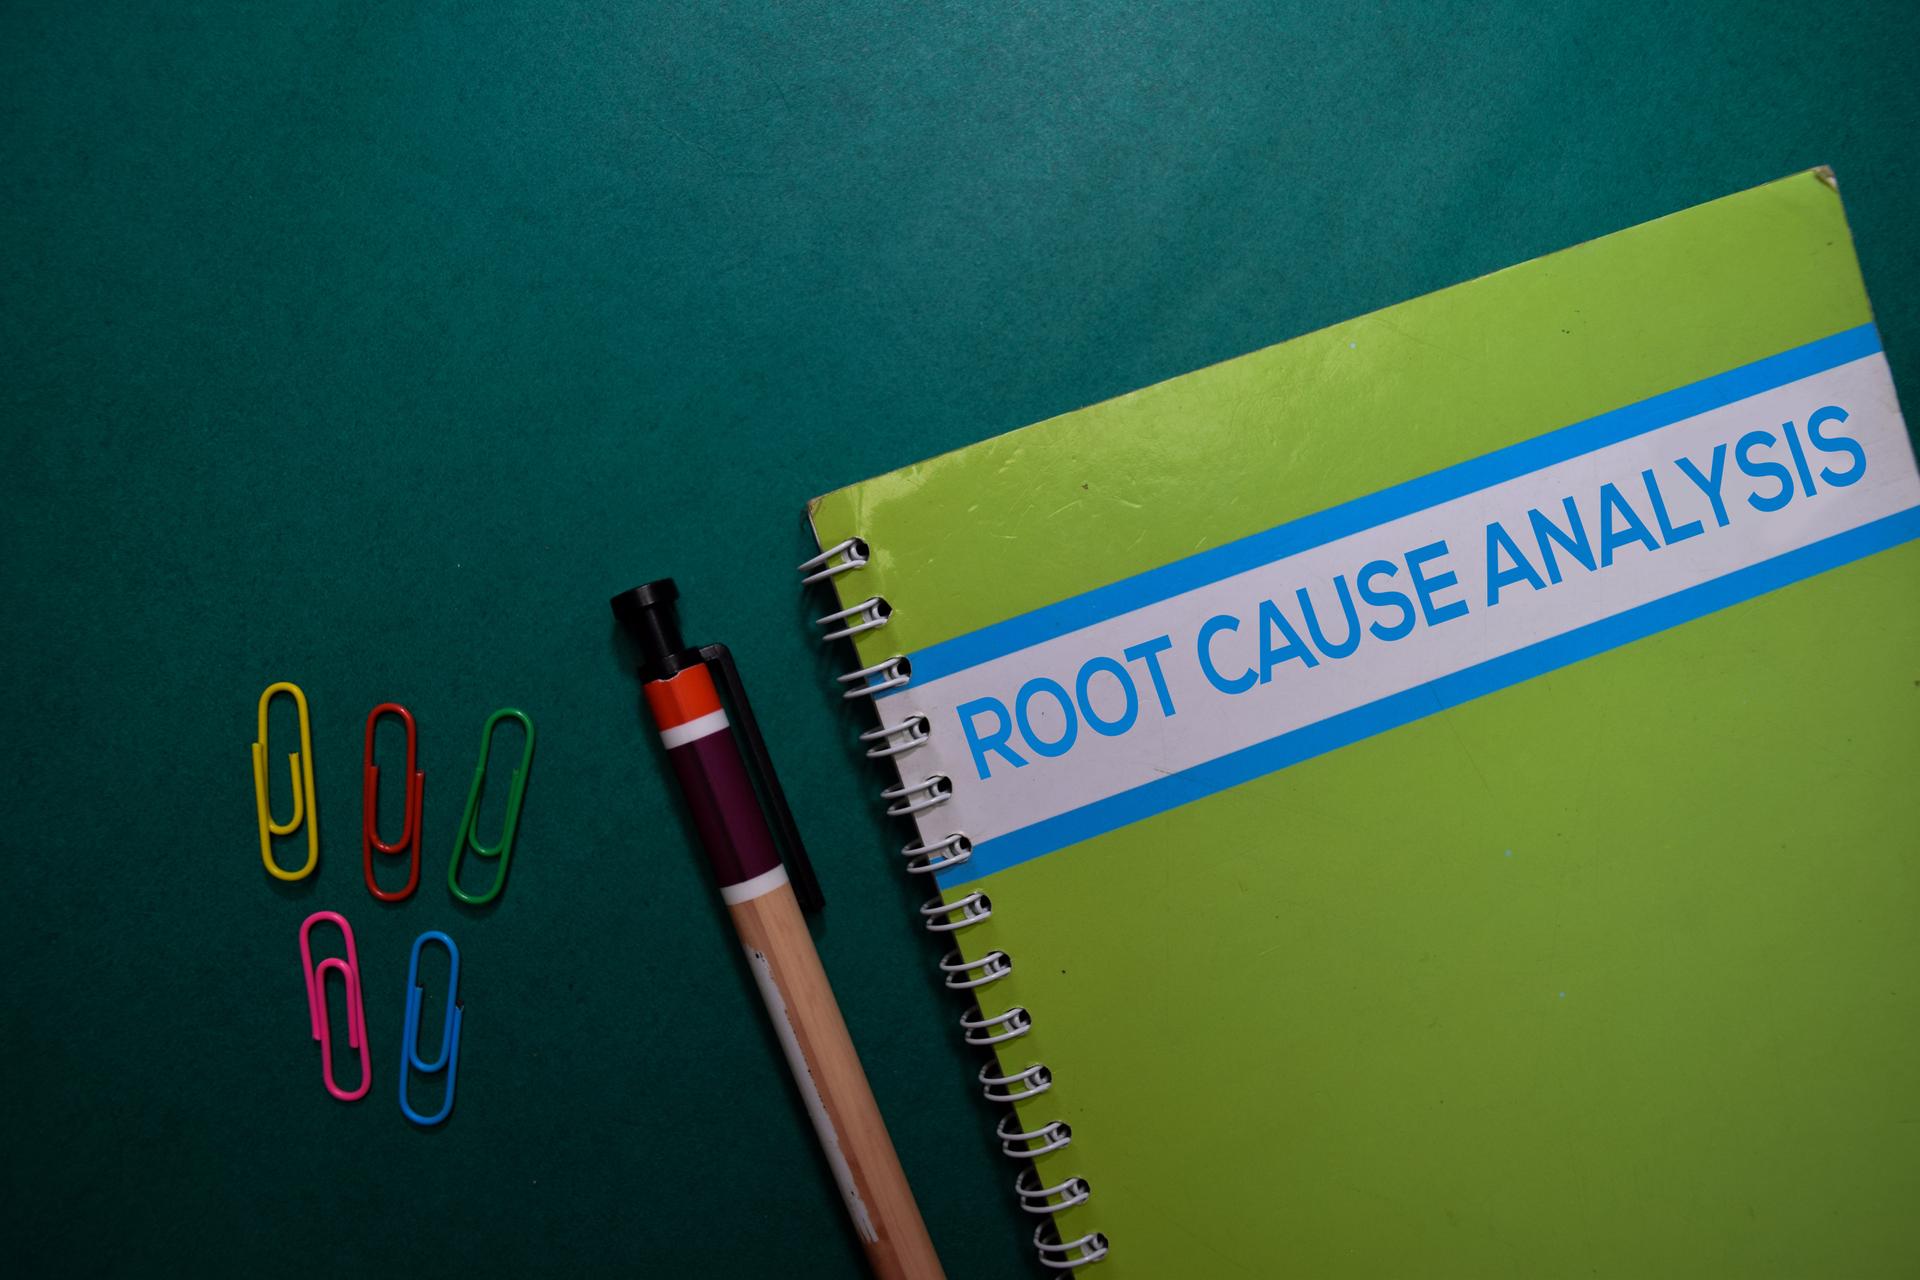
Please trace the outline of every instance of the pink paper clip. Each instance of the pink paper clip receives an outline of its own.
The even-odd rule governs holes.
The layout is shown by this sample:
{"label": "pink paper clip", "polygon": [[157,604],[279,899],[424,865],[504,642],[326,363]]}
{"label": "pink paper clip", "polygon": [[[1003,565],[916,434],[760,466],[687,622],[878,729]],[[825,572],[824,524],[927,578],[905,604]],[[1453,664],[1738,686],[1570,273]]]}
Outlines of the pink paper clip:
{"label": "pink paper clip", "polygon": [[[329,1095],[342,1102],[356,1101],[366,1095],[371,1085],[370,1056],[367,1040],[361,979],[352,930],[345,919],[337,912],[321,911],[311,915],[302,924],[299,934],[304,979],[309,1003],[312,1037],[322,1045],[323,1079]],[[346,1092],[336,1082],[333,1071],[329,1021],[325,989],[325,976],[330,970],[339,972],[346,989],[349,1038],[349,1046],[359,1050],[362,1080],[356,1091]],[[314,965],[311,954],[310,931],[319,921],[329,921],[338,926],[345,940],[346,958],[329,957]]]}

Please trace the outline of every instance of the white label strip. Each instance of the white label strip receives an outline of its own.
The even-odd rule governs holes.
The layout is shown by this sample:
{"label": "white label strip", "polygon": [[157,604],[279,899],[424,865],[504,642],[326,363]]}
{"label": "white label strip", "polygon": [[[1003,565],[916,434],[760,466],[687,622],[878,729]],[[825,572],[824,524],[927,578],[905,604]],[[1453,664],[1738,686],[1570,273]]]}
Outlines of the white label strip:
{"label": "white label strip", "polygon": [[918,819],[929,842],[963,831],[975,842],[973,861],[939,879],[957,884],[1096,834],[1920,535],[1920,484],[1885,360],[1869,325],[1864,332],[1871,353],[1548,464],[1096,621],[913,683],[879,704],[890,723],[916,712],[930,717],[931,740],[901,760],[908,781],[943,773],[953,781],[953,798]]}

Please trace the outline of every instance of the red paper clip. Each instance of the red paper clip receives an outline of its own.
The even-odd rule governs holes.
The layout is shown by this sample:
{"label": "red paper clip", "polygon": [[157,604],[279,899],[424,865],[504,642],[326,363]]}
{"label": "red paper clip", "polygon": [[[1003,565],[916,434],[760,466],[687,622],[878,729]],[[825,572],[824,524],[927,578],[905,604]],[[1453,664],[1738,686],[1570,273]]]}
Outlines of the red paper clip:
{"label": "red paper clip", "polygon": [[[420,874],[421,813],[424,789],[423,775],[417,768],[417,727],[412,715],[405,707],[389,702],[375,707],[367,718],[363,762],[363,875],[368,890],[377,899],[390,902],[406,899],[416,890]],[[381,840],[378,830],[378,769],[374,755],[376,724],[381,715],[396,714],[406,726],[406,792],[402,833],[394,843]],[[383,854],[396,855],[409,852],[411,856],[410,873],[404,888],[390,892],[382,890],[376,881],[373,855],[376,850]]]}
{"label": "red paper clip", "polygon": [[[370,1061],[360,975],[353,935],[345,919],[339,913],[323,911],[309,916],[300,927],[299,939],[312,1036],[322,1047],[323,1081],[329,1094],[339,1101],[350,1102],[365,1097],[371,1085]],[[334,1076],[325,980],[328,972],[339,972],[345,985],[349,1045],[359,1051],[362,1079],[357,1089],[349,1093],[340,1087]],[[341,929],[345,942],[346,958],[329,957],[314,966],[311,953],[310,933],[314,925],[323,921],[334,923]]]}

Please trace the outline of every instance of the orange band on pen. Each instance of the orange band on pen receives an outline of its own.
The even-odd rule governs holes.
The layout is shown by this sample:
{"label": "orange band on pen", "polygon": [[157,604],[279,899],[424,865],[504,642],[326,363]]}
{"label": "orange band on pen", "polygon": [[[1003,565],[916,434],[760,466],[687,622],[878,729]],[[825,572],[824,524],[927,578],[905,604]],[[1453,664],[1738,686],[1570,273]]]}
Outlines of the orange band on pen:
{"label": "orange band on pen", "polygon": [[722,706],[710,673],[703,663],[687,668],[669,678],[645,683],[643,689],[650,711],[659,730],[664,731],[722,710]]}

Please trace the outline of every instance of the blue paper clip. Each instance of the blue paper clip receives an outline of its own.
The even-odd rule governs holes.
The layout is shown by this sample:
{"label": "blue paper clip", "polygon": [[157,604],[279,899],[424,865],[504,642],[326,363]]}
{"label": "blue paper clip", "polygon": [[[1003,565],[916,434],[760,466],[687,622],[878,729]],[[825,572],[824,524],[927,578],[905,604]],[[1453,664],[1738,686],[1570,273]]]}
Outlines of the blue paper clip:
{"label": "blue paper clip", "polygon": [[[422,1126],[437,1125],[448,1117],[454,1103],[459,1037],[463,1009],[458,1000],[460,960],[458,949],[447,935],[438,931],[428,931],[417,937],[412,948],[407,979],[408,987],[399,1088],[400,1107],[409,1121]],[[437,940],[446,948],[451,960],[441,1046],[434,1061],[423,1061],[417,1048],[423,989],[417,979],[422,946],[431,940]],[[409,1077],[412,1071],[428,1074],[445,1073],[445,1097],[439,1112],[425,1117],[413,1109],[408,1098]]]}

